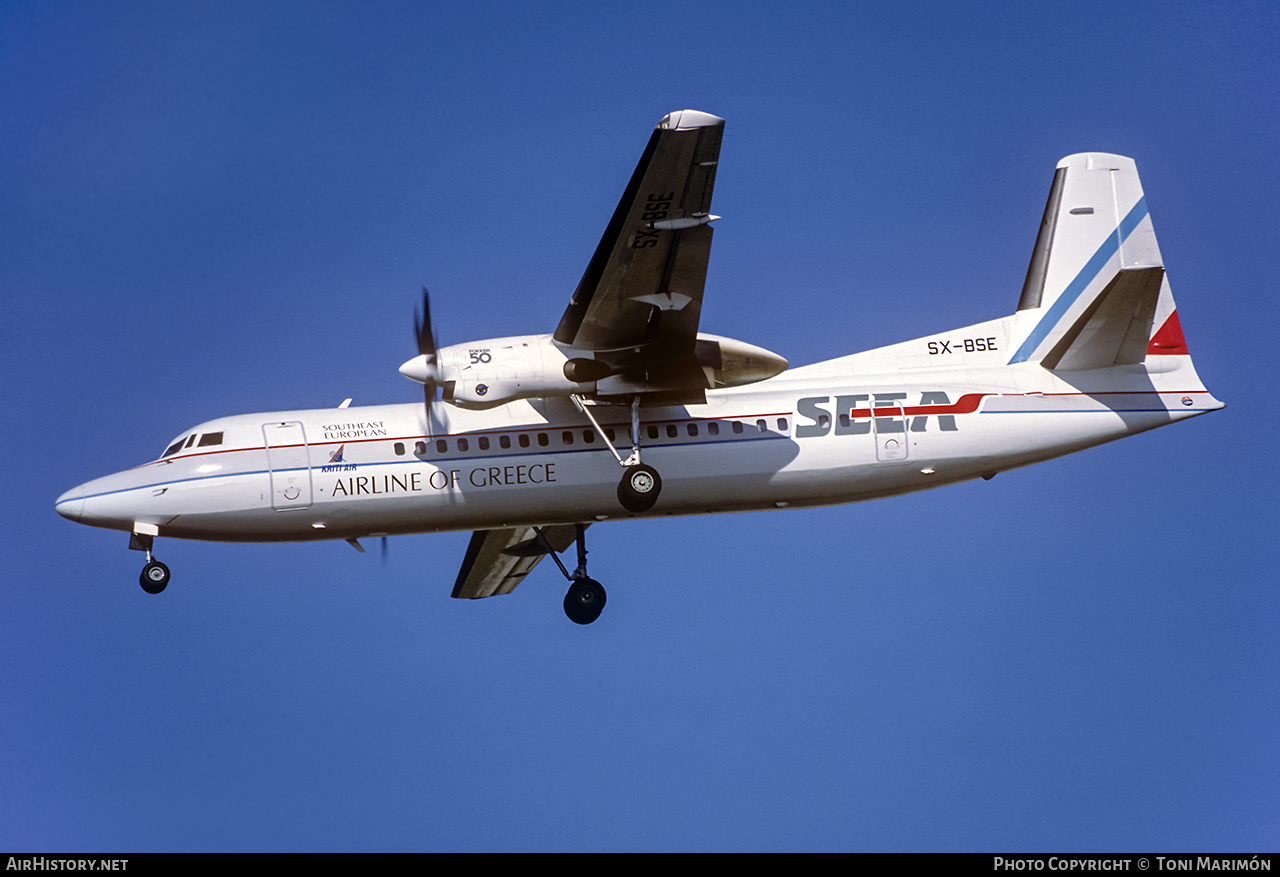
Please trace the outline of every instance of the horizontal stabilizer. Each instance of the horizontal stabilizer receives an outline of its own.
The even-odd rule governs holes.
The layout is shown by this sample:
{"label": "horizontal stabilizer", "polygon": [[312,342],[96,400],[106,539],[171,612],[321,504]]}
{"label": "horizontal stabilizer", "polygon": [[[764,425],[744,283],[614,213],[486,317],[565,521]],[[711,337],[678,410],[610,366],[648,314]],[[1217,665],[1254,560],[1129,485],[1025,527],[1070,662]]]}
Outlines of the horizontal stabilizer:
{"label": "horizontal stabilizer", "polygon": [[1146,356],[1159,294],[1164,280],[1164,269],[1160,267],[1125,269],[1119,271],[1069,328],[1063,332],[1058,342],[1041,360],[1041,366],[1063,371],[1101,368],[1142,362]]}

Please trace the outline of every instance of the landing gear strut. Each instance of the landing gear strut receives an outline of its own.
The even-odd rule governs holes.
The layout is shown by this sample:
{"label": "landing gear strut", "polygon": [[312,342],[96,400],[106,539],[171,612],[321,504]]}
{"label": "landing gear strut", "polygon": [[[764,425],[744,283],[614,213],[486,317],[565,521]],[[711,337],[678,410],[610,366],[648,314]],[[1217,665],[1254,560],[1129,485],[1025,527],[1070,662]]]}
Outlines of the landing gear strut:
{"label": "landing gear strut", "polygon": [[153,558],[152,553],[154,537],[150,534],[135,532],[131,534],[130,549],[145,551],[147,560],[140,575],[140,584],[144,591],[150,594],[159,594],[166,588],[170,580],[171,574],[169,568],[163,563]]}
{"label": "landing gear strut", "polygon": [[565,576],[571,583],[563,603],[565,613],[570,620],[581,625],[590,624],[598,618],[606,603],[606,593],[604,587],[587,575],[586,567],[585,528],[584,524],[576,524],[576,537],[578,565],[574,572],[570,573],[547,541],[540,527],[536,531],[545,548]]}
{"label": "landing gear strut", "polygon": [[617,489],[618,500],[625,509],[634,513],[642,513],[651,509],[657,501],[661,488],[661,479],[654,468],[640,463],[639,421],[639,395],[633,397],[630,408],[630,424],[631,454],[624,460],[594,417],[584,397],[575,394],[570,397],[588,419],[597,433],[625,471]]}

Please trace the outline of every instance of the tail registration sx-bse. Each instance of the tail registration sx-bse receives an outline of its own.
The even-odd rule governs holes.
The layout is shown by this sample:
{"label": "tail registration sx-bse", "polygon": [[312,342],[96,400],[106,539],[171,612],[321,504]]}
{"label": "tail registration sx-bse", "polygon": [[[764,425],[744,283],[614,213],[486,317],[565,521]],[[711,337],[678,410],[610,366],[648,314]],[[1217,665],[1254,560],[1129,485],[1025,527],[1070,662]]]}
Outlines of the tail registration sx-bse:
{"label": "tail registration sx-bse", "polygon": [[[725,121],[687,109],[660,120],[555,332],[438,347],[425,298],[417,323],[418,353],[399,370],[425,388],[425,403],[268,412],[210,420],[182,433],[153,462],[79,485],[57,499],[56,510],[71,521],[130,532],[130,547],[147,553],[140,584],[151,594],[164,590],[171,572],[152,555],[155,537],[232,541],[346,540],[362,551],[360,538],[473,529],[452,596],[474,598],[508,593],[548,554],[570,582],[563,606],[570,620],[590,624],[604,607],[605,590],[587,574],[584,531],[593,522],[648,515],[684,515],[815,506],[880,498],[982,477],[1094,446],[1223,407],[1202,385],[1189,356],[1134,161],[1102,152],[1071,155],[1058,164],[1017,310],[1000,319],[797,368],[761,347],[698,331],[712,232],[711,198]],[[557,554],[577,544],[577,567],[570,572]]]}

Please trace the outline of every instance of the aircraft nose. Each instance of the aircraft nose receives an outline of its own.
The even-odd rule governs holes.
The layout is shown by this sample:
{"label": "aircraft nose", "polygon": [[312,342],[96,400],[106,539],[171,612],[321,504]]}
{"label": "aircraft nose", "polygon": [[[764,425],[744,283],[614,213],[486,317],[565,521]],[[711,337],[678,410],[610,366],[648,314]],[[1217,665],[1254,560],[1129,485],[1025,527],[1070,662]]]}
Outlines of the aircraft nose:
{"label": "aircraft nose", "polygon": [[60,515],[70,520],[78,522],[82,516],[84,501],[84,486],[80,485],[62,494],[55,503],[55,509]]}

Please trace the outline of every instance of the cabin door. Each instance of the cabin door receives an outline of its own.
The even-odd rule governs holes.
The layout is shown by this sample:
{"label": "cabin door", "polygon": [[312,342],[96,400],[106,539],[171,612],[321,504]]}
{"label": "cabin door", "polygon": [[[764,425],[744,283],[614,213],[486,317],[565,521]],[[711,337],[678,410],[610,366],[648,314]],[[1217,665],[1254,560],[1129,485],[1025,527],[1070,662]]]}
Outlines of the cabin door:
{"label": "cabin door", "polygon": [[[888,462],[907,460],[909,435],[907,429],[907,419],[902,402],[895,400],[882,400],[877,397],[872,410],[873,428],[875,435],[877,461]],[[895,396],[904,394],[891,394]]]}
{"label": "cabin door", "polygon": [[263,425],[270,477],[273,507],[278,510],[304,509],[310,506],[312,499],[311,477],[307,444],[302,423],[296,421],[268,423]]}

